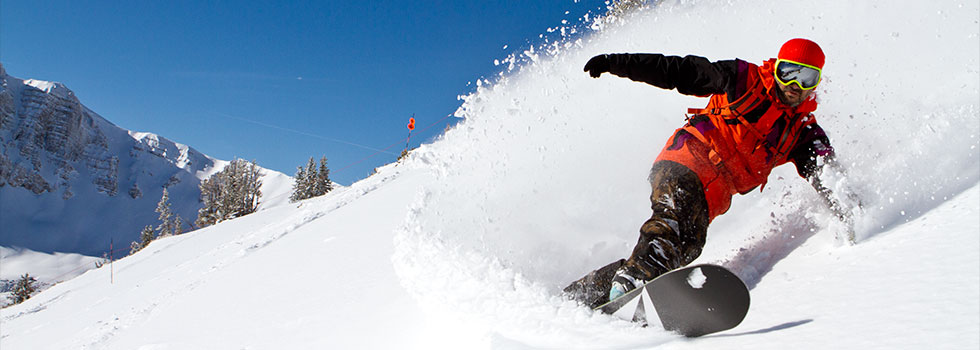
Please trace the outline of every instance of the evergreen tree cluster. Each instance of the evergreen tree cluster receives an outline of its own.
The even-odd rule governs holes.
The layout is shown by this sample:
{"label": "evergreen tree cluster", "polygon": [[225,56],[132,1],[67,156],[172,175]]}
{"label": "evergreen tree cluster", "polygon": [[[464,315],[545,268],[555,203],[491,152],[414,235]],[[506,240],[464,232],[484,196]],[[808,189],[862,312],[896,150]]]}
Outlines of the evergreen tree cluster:
{"label": "evergreen tree cluster", "polygon": [[201,201],[205,205],[198,211],[198,217],[195,223],[197,227],[205,227],[216,223],[250,214],[256,211],[261,195],[261,184],[259,167],[255,163],[240,159],[236,159],[222,170],[200,183]]}
{"label": "evergreen tree cluster", "polygon": [[141,250],[147,246],[151,242],[157,238],[157,236],[152,226],[150,225],[146,225],[140,234],[139,240],[131,243],[130,255],[135,253]]}
{"label": "evergreen tree cluster", "polygon": [[182,233],[182,218],[178,215],[174,214],[171,209],[171,205],[169,201],[169,194],[166,188],[164,188],[162,197],[155,212],[159,213],[158,219],[161,223],[156,227],[157,237],[165,237],[173,235],[178,235]]}
{"label": "evergreen tree cluster", "polygon": [[312,156],[305,167],[298,167],[292,194],[290,200],[294,202],[323,195],[333,190],[333,184],[329,177],[329,171],[326,157],[322,157],[319,162],[319,167]]}
{"label": "evergreen tree cluster", "polygon": [[30,298],[38,289],[38,281],[33,277],[28,274],[24,274],[15,284],[11,294],[8,298],[12,304],[18,304]]}
{"label": "evergreen tree cluster", "polygon": [[151,242],[157,238],[181,234],[183,230],[182,226],[183,224],[181,217],[173,213],[169,199],[169,194],[167,188],[164,188],[162,196],[155,211],[160,214],[158,218],[160,223],[155,230],[152,226],[147,226],[142,230],[138,241],[132,241],[130,255],[144,248]]}

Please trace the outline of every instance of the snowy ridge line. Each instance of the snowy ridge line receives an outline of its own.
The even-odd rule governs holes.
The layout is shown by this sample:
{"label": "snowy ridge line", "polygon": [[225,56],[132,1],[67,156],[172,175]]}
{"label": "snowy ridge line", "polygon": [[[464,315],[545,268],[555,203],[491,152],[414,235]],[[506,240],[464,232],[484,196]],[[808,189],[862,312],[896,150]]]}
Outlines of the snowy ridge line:
{"label": "snowy ridge line", "polygon": [[69,276],[76,273],[86,269],[90,269],[89,264],[87,263],[79,266],[69,271],[55,277],[54,280],[56,281],[60,281]]}
{"label": "snowy ridge line", "polygon": [[[53,277],[48,279],[50,281],[50,285],[46,285],[39,289],[39,292],[53,285],[61,282],[65,280],[70,276],[77,275],[79,272],[91,270],[100,268],[93,268],[93,262],[83,262],[76,267]],[[116,253],[126,252],[121,256],[123,257],[113,258],[109,261],[105,261],[103,267],[110,268],[112,263],[126,256],[132,248],[127,247],[125,248],[118,248],[107,251],[110,257],[114,257]]]}
{"label": "snowy ridge line", "polygon": [[243,258],[256,251],[266,247],[298,229],[311,223],[320,218],[349,204],[381,187],[386,183],[400,176],[401,172],[393,172],[389,174],[385,174],[375,181],[363,181],[337,191],[332,191],[326,195],[301,201],[296,205],[297,211],[284,220],[269,223],[231,241],[222,244],[213,249],[209,254],[215,254],[230,247],[239,247],[233,258],[216,262],[209,267],[209,271],[216,271],[235,260]]}
{"label": "snowy ridge line", "polygon": [[[94,264],[98,259],[74,253],[56,253],[50,254],[38,252],[23,248],[14,248],[0,247],[0,281],[4,282],[4,288],[12,288],[16,282],[26,273],[37,280],[36,286],[38,293],[51,286],[78,276],[90,269],[94,268]],[[0,294],[0,307],[8,307],[8,296],[13,294],[11,290],[6,290]]]}
{"label": "snowy ridge line", "polygon": [[[108,257],[110,257],[110,261],[105,261],[103,266],[108,265],[117,260],[121,259],[127,255],[132,248],[127,247],[125,248],[117,248],[107,251]],[[88,263],[84,263],[73,269],[69,271],[54,277],[52,280],[58,282],[62,281],[67,277],[80,271],[93,269],[89,266],[93,264],[89,262]],[[115,257],[117,253],[122,253],[124,252],[127,254],[122,254],[122,256],[117,258]]]}

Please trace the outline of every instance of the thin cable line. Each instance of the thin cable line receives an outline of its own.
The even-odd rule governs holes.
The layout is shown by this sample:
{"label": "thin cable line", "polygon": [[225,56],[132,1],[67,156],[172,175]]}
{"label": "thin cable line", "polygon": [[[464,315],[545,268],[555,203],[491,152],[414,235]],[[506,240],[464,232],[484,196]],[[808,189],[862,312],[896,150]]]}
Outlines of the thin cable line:
{"label": "thin cable line", "polygon": [[289,132],[311,137],[334,142],[340,143],[365,149],[378,152],[382,152],[397,156],[398,154],[384,150],[343,140],[323,136],[302,131],[283,127],[256,121],[234,116],[220,112],[213,112],[224,117],[241,121],[265,127]]}

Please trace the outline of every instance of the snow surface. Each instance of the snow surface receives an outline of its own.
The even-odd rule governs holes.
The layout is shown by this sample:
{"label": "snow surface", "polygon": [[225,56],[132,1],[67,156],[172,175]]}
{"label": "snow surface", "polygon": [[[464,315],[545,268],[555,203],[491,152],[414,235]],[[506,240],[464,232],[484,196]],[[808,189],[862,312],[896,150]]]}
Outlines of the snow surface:
{"label": "snow surface", "polygon": [[0,269],[0,280],[16,280],[22,276],[25,271],[40,281],[47,283],[56,283],[71,279],[94,267],[95,263],[101,259],[83,255],[70,253],[56,253],[50,254],[37,252],[21,248],[14,248],[0,247],[0,261],[3,265]]}
{"label": "snow surface", "polygon": [[[137,254],[52,287],[24,303],[0,310],[0,345],[5,349],[83,349],[484,348],[507,349],[548,348],[677,349],[980,348],[980,123],[980,44],[980,3],[952,1],[896,3],[888,1],[845,2],[763,1],[670,2],[632,18],[623,25],[593,24],[604,29],[590,37],[548,44],[503,60],[510,69],[466,97],[457,115],[466,119],[435,142],[415,150],[403,163],[386,166],[369,178],[319,198],[273,208],[184,235],[158,240]],[[828,56],[817,115],[850,172],[831,184],[858,194],[864,208],[857,222],[857,245],[847,245],[842,227],[789,165],[776,169],[764,191],[736,197],[729,213],[713,221],[700,263],[722,263],[744,279],[751,289],[752,305],[744,322],[731,330],[693,340],[594,313],[559,296],[562,287],[590,270],[630,253],[639,226],[649,215],[647,170],[669,134],[681,125],[683,108],[703,105],[705,101],[613,77],[590,79],[580,68],[591,55],[609,52],[697,53],[715,59],[738,57],[757,62],[769,57],[788,37],[807,36],[822,44]]]}

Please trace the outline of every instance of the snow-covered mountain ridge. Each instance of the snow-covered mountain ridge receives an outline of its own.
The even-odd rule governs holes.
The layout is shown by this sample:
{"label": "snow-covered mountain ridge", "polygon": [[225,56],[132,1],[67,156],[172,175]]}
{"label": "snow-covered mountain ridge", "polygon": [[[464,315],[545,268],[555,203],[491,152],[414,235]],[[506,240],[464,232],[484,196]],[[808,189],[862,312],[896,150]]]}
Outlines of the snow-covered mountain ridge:
{"label": "snow-covered mountain ridge", "polygon": [[[435,142],[415,150],[404,162],[380,169],[376,175],[322,197],[264,211],[181,236],[158,240],[137,254],[55,286],[20,305],[0,310],[0,343],[3,347],[47,349],[227,349],[338,348],[417,349],[811,349],[980,348],[980,46],[980,3],[975,2],[805,1],[669,1],[592,35],[531,53],[520,65],[467,97],[457,115],[466,119]],[[669,134],[682,124],[685,108],[703,106],[706,101],[614,77],[590,78],[581,69],[591,55],[612,52],[656,52],[704,55],[714,60],[740,57],[755,62],[771,57],[786,39],[798,36],[813,38],[829,53],[816,114],[850,173],[834,182],[835,189],[851,188],[863,202],[855,246],[840,239],[843,228],[790,165],[775,169],[765,190],[735,197],[730,212],[712,222],[703,254],[696,262],[721,263],[737,273],[751,288],[752,304],[744,323],[731,330],[693,340],[597,314],[560,296],[561,288],[590,270],[631,253],[639,226],[650,214],[646,173]]]}
{"label": "snow-covered mountain ridge", "polygon": [[[224,167],[229,162],[211,158],[190,147],[151,133],[129,131],[119,128],[84,106],[70,89],[60,83],[11,77],[0,64],[0,216],[3,220],[0,246],[31,250],[46,253],[61,252],[98,256],[107,251],[111,240],[119,247],[125,247],[137,238],[141,227],[158,224],[155,209],[165,187],[168,191],[172,206],[185,223],[193,221],[200,207],[198,186],[201,181]],[[286,175],[262,168],[264,184],[263,207],[284,203],[292,180]],[[8,268],[3,270],[3,278],[29,271],[14,271]]]}

